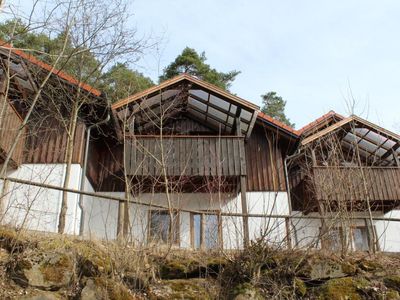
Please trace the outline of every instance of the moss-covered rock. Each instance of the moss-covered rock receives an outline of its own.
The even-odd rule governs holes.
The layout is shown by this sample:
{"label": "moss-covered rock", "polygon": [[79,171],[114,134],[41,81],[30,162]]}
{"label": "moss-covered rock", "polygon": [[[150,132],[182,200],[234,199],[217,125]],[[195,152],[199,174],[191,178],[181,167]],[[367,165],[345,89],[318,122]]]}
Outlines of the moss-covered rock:
{"label": "moss-covered rock", "polygon": [[384,278],[383,281],[386,287],[387,287],[396,291],[400,291],[400,276],[396,275],[392,275]]}
{"label": "moss-covered rock", "polygon": [[[18,252],[22,252],[28,247],[29,243],[29,242],[22,233],[10,228],[2,226],[0,226],[0,248],[6,249],[8,251],[13,253]],[[34,241],[30,243],[34,244]]]}
{"label": "moss-covered rock", "polygon": [[358,261],[358,265],[361,270],[368,272],[372,272],[382,270],[383,267],[382,266],[377,260],[365,259],[361,259],[363,260]]}
{"label": "moss-covered rock", "polygon": [[57,290],[68,285],[72,282],[75,272],[75,265],[72,255],[65,253],[44,253],[37,251],[25,253],[23,257],[15,257],[13,263],[8,266],[9,277],[19,284],[24,287],[33,287],[45,290]]}
{"label": "moss-covered rock", "polygon": [[148,295],[151,300],[188,299],[186,300],[204,299],[204,300],[216,298],[215,290],[213,287],[213,283],[204,279],[176,279],[172,280],[163,280],[156,284],[151,285],[148,290]]}
{"label": "moss-covered rock", "polygon": [[26,295],[16,298],[19,300],[60,300],[64,298],[59,295],[59,294],[51,292],[40,291],[36,291],[31,295]]}
{"label": "moss-covered rock", "polygon": [[342,263],[335,260],[323,257],[313,256],[315,257],[310,257],[306,259],[301,267],[297,273],[300,277],[304,277],[308,280],[321,280],[333,278],[341,278],[346,276],[346,275],[342,268]]}
{"label": "moss-covered rock", "polygon": [[236,300],[259,300],[264,299],[261,295],[259,291],[259,290],[249,283],[245,283],[238,285],[234,288],[233,293],[233,299]]}
{"label": "moss-covered rock", "polygon": [[319,299],[324,300],[361,300],[362,298],[358,291],[368,286],[368,281],[360,279],[355,279],[351,277],[332,279],[328,281],[321,287]]}
{"label": "moss-covered rock", "polygon": [[382,300],[386,299],[387,300],[400,300],[400,295],[398,291],[394,290],[388,290],[384,296],[380,298],[382,298]]}
{"label": "moss-covered rock", "polygon": [[99,277],[92,279],[87,279],[85,285],[86,286],[82,289],[81,296],[81,300],[94,300],[98,299],[117,300],[133,300],[136,298],[131,293],[124,285],[120,283],[104,277]]}

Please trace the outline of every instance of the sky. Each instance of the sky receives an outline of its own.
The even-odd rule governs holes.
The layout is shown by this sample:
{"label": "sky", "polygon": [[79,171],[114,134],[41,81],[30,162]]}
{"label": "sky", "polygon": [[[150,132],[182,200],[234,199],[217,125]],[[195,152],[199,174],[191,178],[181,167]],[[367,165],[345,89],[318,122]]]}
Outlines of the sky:
{"label": "sky", "polygon": [[219,71],[241,70],[230,91],[249,101],[261,105],[261,95],[272,90],[287,101],[286,114],[298,129],[331,109],[346,116],[352,112],[392,131],[400,132],[400,1],[342,0],[333,1],[309,0],[295,1],[283,0],[279,1],[263,0],[244,1],[238,0],[204,0],[200,1],[168,0],[135,0],[130,8],[133,15],[129,23],[137,27],[139,35],[150,36],[159,41],[156,48],[147,52],[135,67],[156,81],[162,71],[187,45],[200,52],[205,51],[208,63]]}

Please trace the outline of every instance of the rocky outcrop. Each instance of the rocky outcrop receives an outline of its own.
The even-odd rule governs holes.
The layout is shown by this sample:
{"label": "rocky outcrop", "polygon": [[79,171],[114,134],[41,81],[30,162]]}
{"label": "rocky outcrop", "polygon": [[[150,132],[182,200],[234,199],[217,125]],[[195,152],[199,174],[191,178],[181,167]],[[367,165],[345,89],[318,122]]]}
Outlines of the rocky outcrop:
{"label": "rocky outcrop", "polygon": [[161,254],[156,254],[147,250],[138,250],[126,244],[110,243],[98,243],[59,236],[41,236],[37,239],[0,227],[0,299],[51,300],[63,299],[84,300],[102,299],[106,300],[161,299],[228,299],[240,300],[279,299],[330,299],[335,300],[400,299],[400,256],[355,254],[350,257],[342,258],[318,252],[310,253],[272,249],[267,246],[253,245],[244,251],[228,253],[208,253],[181,251],[171,251]]}

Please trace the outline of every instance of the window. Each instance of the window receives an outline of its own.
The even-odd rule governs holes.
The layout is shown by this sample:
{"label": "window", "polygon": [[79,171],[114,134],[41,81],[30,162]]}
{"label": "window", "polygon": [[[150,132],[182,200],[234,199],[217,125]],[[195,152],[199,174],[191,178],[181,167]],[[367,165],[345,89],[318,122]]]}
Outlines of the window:
{"label": "window", "polygon": [[368,232],[366,227],[356,227],[352,229],[353,245],[355,250],[360,251],[369,251]]}
{"label": "window", "polygon": [[[368,251],[370,247],[369,248],[368,228],[364,226],[359,226],[357,227],[352,227],[347,235],[345,235],[349,237],[349,248],[358,251]],[[322,239],[322,244],[323,248],[333,251],[340,251],[342,247],[343,238],[344,232],[342,228],[332,228]],[[375,230],[375,228],[372,229]]]}
{"label": "window", "polygon": [[196,249],[215,249],[221,246],[221,242],[222,232],[220,218],[216,212],[215,214],[191,214],[192,247]]}
{"label": "window", "polygon": [[[172,223],[171,221],[171,215],[169,211],[165,210],[150,210],[149,225],[149,241],[154,241],[158,242],[175,244],[179,244],[179,216],[177,211],[172,212]],[[171,229],[171,224],[173,225]]]}
{"label": "window", "polygon": [[330,231],[324,236],[323,235],[322,243],[322,247],[329,250],[334,251],[340,251],[342,247],[342,237],[343,239],[342,233],[342,229],[340,228],[333,228],[328,230]]}

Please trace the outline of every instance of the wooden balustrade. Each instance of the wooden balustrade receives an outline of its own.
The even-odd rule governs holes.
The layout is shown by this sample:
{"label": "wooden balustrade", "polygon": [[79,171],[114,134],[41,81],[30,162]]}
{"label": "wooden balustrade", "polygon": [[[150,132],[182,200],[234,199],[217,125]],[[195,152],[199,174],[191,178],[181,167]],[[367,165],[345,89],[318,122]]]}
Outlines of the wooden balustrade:
{"label": "wooden balustrade", "polygon": [[368,199],[372,201],[395,201],[400,200],[400,168],[394,167],[313,167],[313,181],[315,189],[315,196],[317,200],[349,200],[362,201]]}
{"label": "wooden balustrade", "polygon": [[235,136],[165,136],[161,138],[160,136],[136,136],[127,140],[125,147],[125,166],[128,175],[135,176],[158,176],[164,174],[164,167],[167,176],[235,176],[246,175],[246,164],[240,153],[244,153],[244,138]]}

